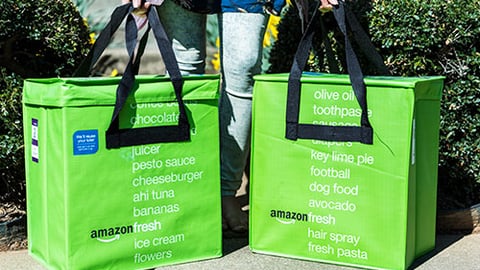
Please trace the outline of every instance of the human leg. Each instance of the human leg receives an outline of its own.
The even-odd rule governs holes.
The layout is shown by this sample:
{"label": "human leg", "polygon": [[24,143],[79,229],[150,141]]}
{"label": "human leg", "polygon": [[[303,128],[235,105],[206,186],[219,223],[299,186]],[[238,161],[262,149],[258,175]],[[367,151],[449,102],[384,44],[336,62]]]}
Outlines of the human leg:
{"label": "human leg", "polygon": [[171,39],[176,58],[182,75],[195,74],[201,74],[205,73],[206,41],[206,15],[191,12],[174,3],[172,0],[166,0],[159,8],[159,16],[164,27],[168,37]]}
{"label": "human leg", "polygon": [[248,216],[241,210],[237,201],[233,199],[242,181],[242,177],[250,147],[251,115],[251,108],[253,85],[253,76],[261,72],[262,44],[267,19],[266,15],[258,13],[223,13],[220,17],[221,49],[222,79],[223,77],[222,89],[219,108],[220,112],[220,143],[221,165],[222,197],[222,204],[223,216],[230,228],[239,231],[248,229]]}

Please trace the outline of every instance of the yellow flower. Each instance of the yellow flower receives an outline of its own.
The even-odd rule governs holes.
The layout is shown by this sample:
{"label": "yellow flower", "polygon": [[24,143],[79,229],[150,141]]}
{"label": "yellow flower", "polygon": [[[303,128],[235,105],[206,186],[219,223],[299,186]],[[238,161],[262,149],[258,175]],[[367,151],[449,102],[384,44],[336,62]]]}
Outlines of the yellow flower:
{"label": "yellow flower", "polygon": [[111,73],[110,76],[113,77],[117,76],[119,73],[117,69],[115,68],[114,68]]}
{"label": "yellow flower", "polygon": [[91,32],[89,35],[90,39],[89,42],[90,44],[94,44],[95,42],[96,36],[95,32]]}
{"label": "yellow flower", "polygon": [[220,41],[219,37],[217,37],[215,43],[217,50],[217,51],[213,56],[213,58],[211,62],[214,69],[214,70],[219,71],[220,69],[220,52],[219,54]]}
{"label": "yellow flower", "polygon": [[267,27],[263,42],[263,47],[268,47],[272,45],[272,41],[278,40],[277,39],[278,35],[278,31],[277,27],[280,21],[280,16],[270,16],[267,26]]}

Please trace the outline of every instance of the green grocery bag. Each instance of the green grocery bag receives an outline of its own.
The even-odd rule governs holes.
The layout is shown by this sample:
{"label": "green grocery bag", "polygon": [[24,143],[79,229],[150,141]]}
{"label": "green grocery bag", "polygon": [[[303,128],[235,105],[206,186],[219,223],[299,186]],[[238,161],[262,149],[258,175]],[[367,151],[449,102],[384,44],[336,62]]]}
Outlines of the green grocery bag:
{"label": "green grocery bag", "polygon": [[[255,77],[253,104],[250,216],[250,249],[255,252],[330,263],[376,269],[405,269],[419,256],[434,248],[435,238],[436,194],[438,150],[439,110],[443,77],[423,77],[413,78],[385,76],[363,78],[356,59],[349,58],[348,63],[351,77],[344,75],[305,73],[301,72],[308,56],[308,47],[302,40],[300,47],[306,48],[298,51],[290,74],[268,74]],[[337,19],[342,17],[343,1],[335,12]],[[310,28],[305,35],[312,35]]]}
{"label": "green grocery bag", "polygon": [[[222,252],[218,130],[218,75],[202,75],[181,77],[168,38],[164,35],[155,10],[151,9],[148,15],[150,25],[154,31],[170,76],[135,76],[139,62],[132,57],[122,78],[90,78],[86,77],[39,79],[26,79],[24,87],[24,115],[29,253],[50,269],[144,269],[164,265],[220,257]],[[98,40],[108,41],[104,34],[111,35],[131,9],[129,4],[116,9],[109,24]],[[87,58],[96,60],[105,46],[97,41],[93,50],[96,55]],[[136,33],[131,27],[134,18],[128,17],[127,32]],[[129,54],[133,55],[134,46],[129,46]]]}

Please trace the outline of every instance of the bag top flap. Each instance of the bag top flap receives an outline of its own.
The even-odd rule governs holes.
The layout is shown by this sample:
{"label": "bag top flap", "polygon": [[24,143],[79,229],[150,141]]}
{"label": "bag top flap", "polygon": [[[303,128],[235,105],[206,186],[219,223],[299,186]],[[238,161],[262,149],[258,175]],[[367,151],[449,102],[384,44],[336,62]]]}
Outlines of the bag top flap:
{"label": "bag top flap", "polygon": [[[442,92],[445,77],[441,76],[426,76],[412,77],[390,76],[365,76],[364,81],[367,87],[379,87],[398,88],[415,90],[416,99],[427,99],[440,100]],[[342,85],[351,85],[351,84],[348,74],[334,74],[310,72],[302,72],[301,83],[323,84]],[[287,83],[289,78],[289,73],[279,73],[277,74],[264,74],[254,76],[254,81],[275,82],[282,82]]]}
{"label": "bag top flap", "polygon": [[[76,78],[61,78],[29,79],[25,80],[23,94],[23,103],[28,104],[45,106],[62,107],[88,106],[97,105],[114,105],[116,98],[116,90],[121,78],[119,77],[81,77]],[[148,75],[136,76],[136,85],[129,97],[135,99],[136,103],[170,102],[175,100],[175,96],[172,84],[168,76]],[[208,74],[206,75],[192,75],[184,77],[184,84],[182,93],[184,101],[193,100],[202,100],[217,99],[219,94],[219,74]]]}

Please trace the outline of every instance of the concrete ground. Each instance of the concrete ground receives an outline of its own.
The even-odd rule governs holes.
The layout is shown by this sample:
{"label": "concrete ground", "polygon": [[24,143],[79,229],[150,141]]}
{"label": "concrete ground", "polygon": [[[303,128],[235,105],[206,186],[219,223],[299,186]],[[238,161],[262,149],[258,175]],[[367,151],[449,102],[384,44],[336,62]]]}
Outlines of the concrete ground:
{"label": "concrete ground", "polygon": [[[329,269],[336,270],[357,269],[355,268],[339,266],[330,264],[306,261],[273,256],[257,254],[251,252],[248,247],[248,238],[224,239],[224,256],[220,258],[171,266],[156,268],[159,270],[218,270],[289,270],[296,269],[325,270]],[[468,235],[438,235],[436,249],[415,261],[411,269],[426,270],[471,270],[480,269],[480,234],[472,234]],[[47,269],[35,260],[29,255],[27,250],[20,251],[0,252],[0,269],[5,270],[43,270]]]}

